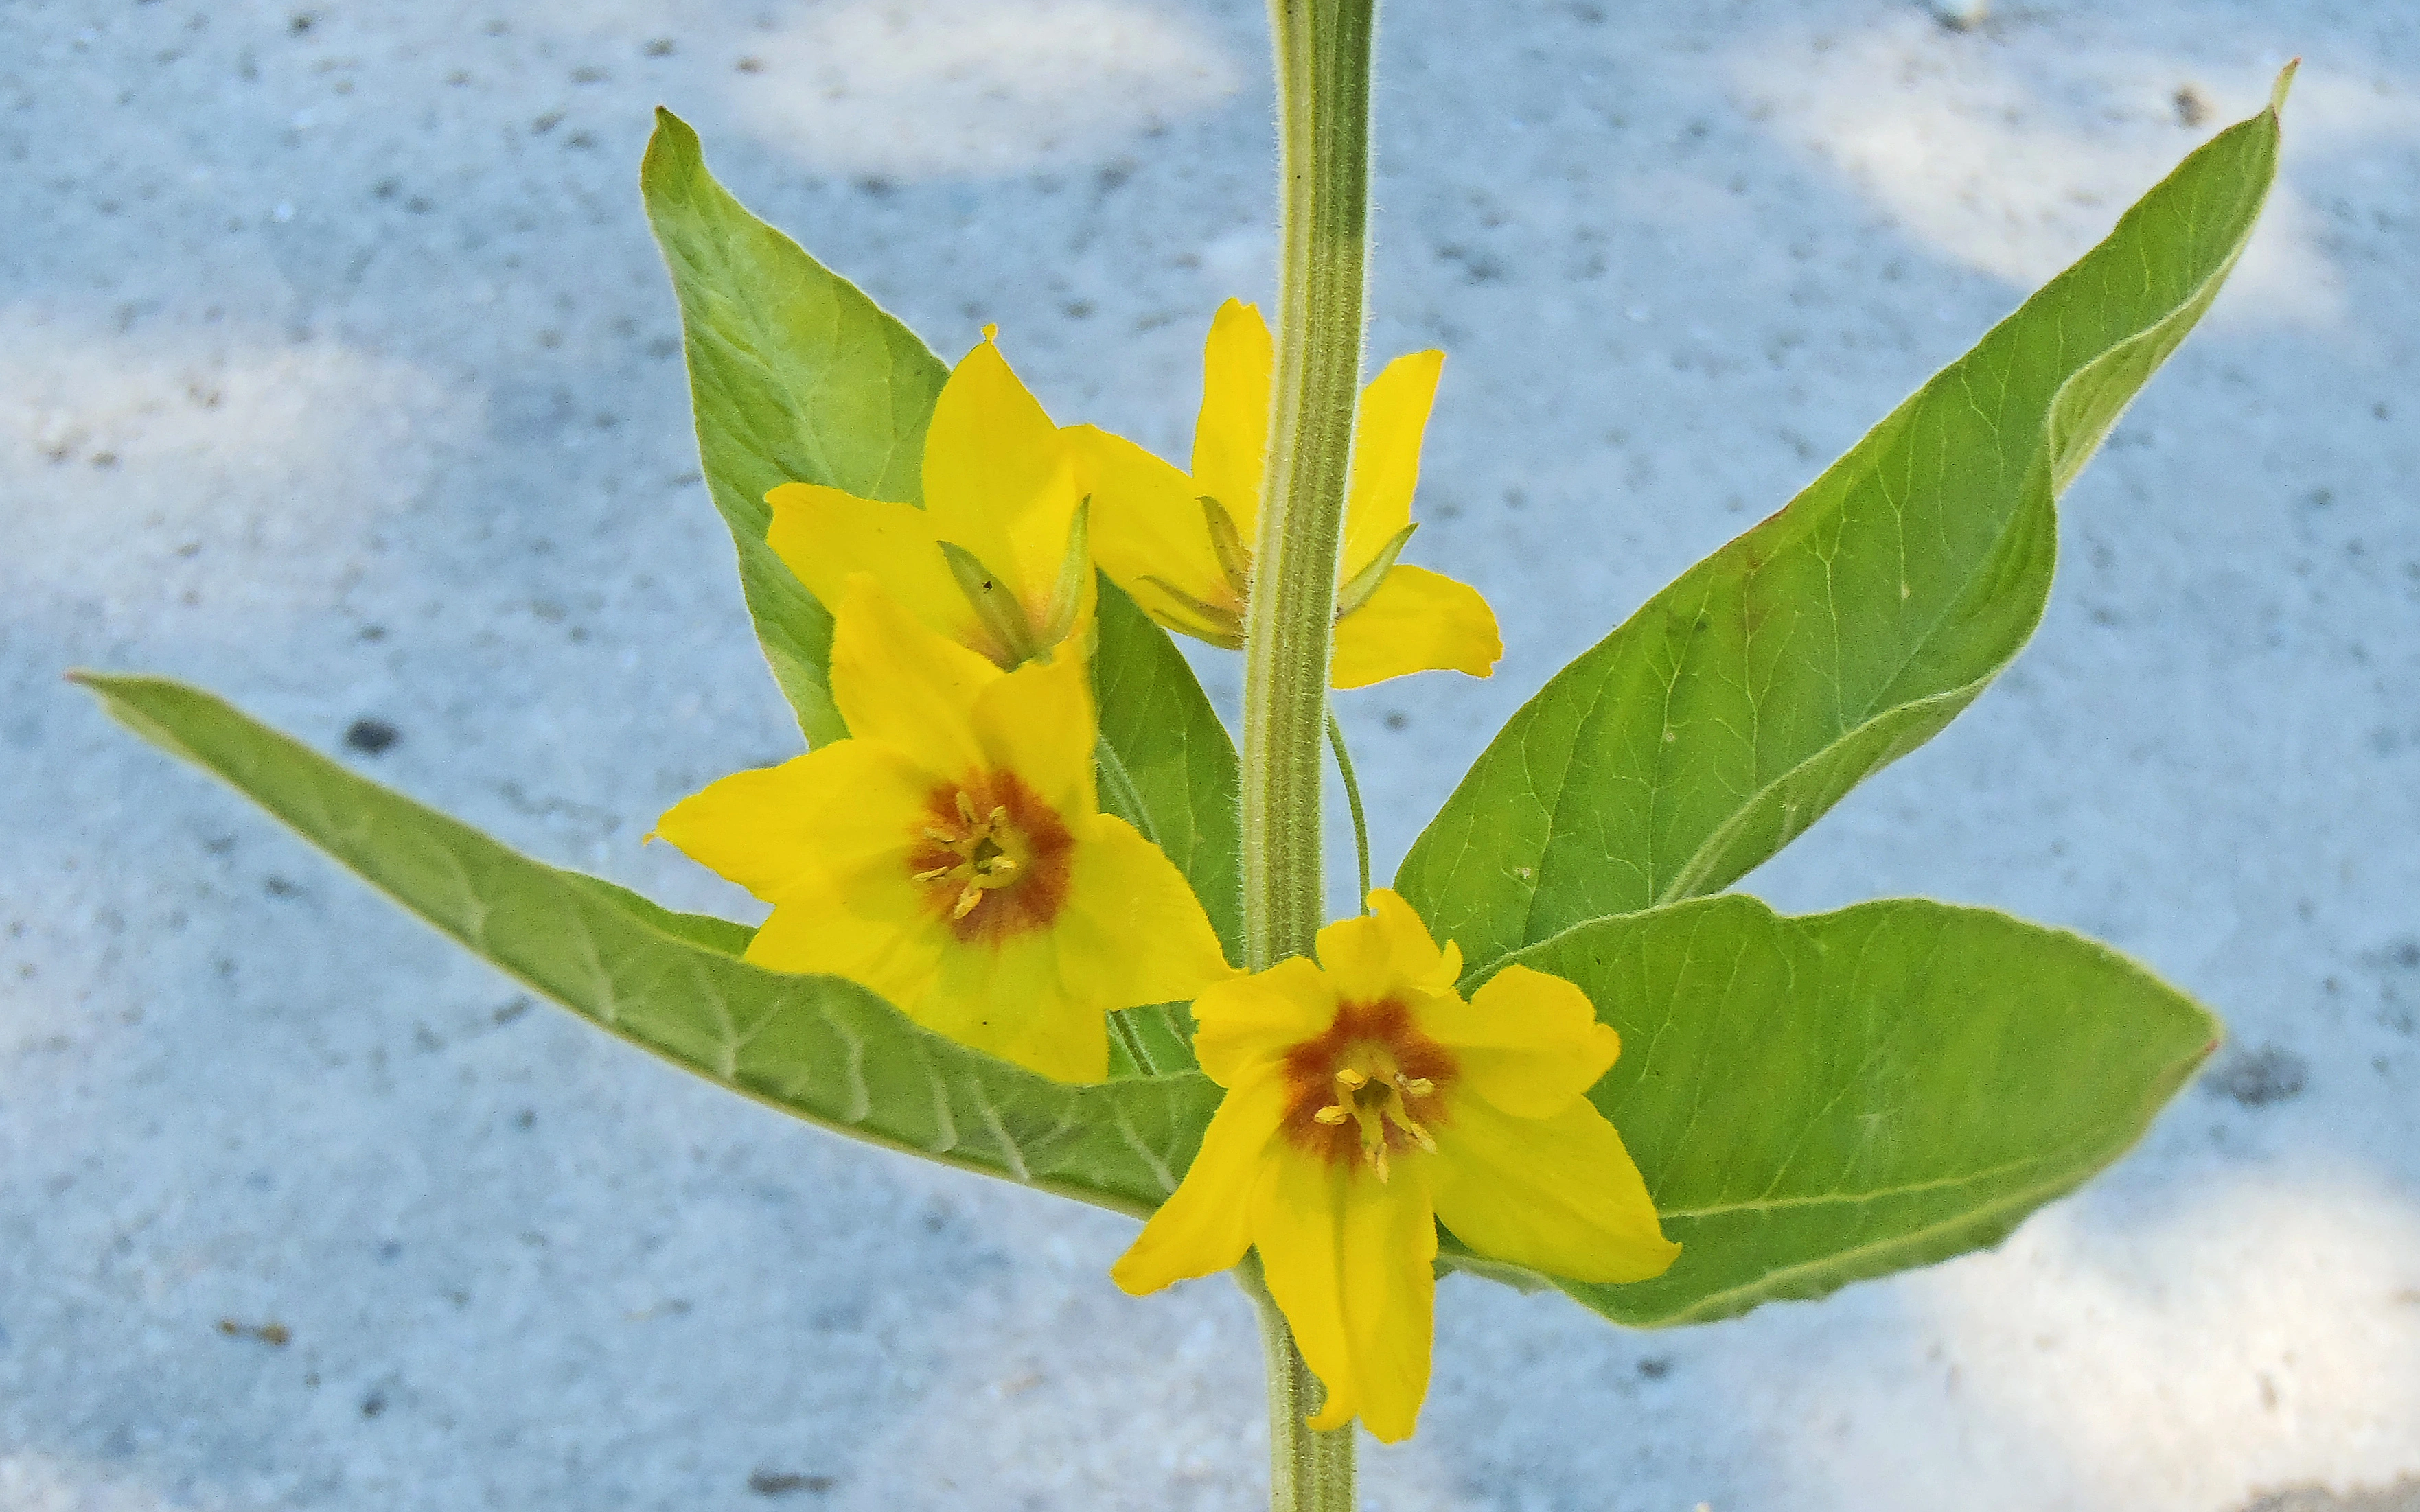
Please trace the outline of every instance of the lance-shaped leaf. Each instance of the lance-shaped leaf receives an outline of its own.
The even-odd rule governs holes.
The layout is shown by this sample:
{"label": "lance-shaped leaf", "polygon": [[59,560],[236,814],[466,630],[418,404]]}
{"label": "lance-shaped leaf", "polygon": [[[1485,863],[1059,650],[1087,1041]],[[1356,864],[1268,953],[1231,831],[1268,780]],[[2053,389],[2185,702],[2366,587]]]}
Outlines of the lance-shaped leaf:
{"label": "lance-shaped leaf", "polygon": [[[1653,1326],[1713,1321],[1775,1300],[1801,1299],[1997,1242],[2027,1214],[2118,1158],[2218,1041],[2220,1026],[2195,1004],[2102,945],[1990,911],[1904,900],[1869,903],[1821,917],[1780,918],[1755,899],[1733,895],[1587,923],[1518,953],[1514,961],[1576,981],[1623,1039],[1620,1060],[1590,1096],[1621,1132],[1682,1255],[1663,1277],[1624,1287],[1553,1282],[1585,1305],[1626,1325]],[[1502,1264],[1473,1265],[1481,1273],[1518,1282],[1524,1273]]]}
{"label": "lance-shaped leaf", "polygon": [[701,465],[711,497],[735,539],[743,592],[768,665],[812,745],[845,734],[827,687],[831,616],[766,545],[768,489],[787,481],[830,486],[864,498],[919,502],[925,425],[948,370],[913,332],[736,200],[707,173],[695,131],[661,108],[641,170],[642,195],[680,304]]}
{"label": "lance-shaped leaf", "polygon": [[1173,640],[1108,578],[1101,574],[1093,671],[1103,744],[1101,795],[1104,810],[1126,818],[1165,852],[1190,882],[1232,963],[1241,962],[1240,790],[1236,755],[1230,736]]}
{"label": "lance-shaped leaf", "polygon": [[112,715],[137,733],[221,778],[421,918],[520,982],[627,1040],[711,1080],[799,1117],[857,1137],[1141,1216],[1155,1210],[1188,1165],[1220,1091],[1198,1072],[1084,1086],[1061,1084],[923,1031],[874,994],[840,979],[768,973],[736,958],[749,932],[726,921],[668,912],[612,884],[538,863],[460,824],[356,775],[205,693],[163,678],[82,674]]}
{"label": "lance-shaped leaf", "polygon": [[1686,573],[1557,676],[1498,734],[1406,856],[1396,884],[1437,933],[1481,964],[1583,921],[1718,891],[1773,855],[1867,776],[1934,735],[2008,664],[2034,630],[2047,595],[2055,554],[2055,501],[2138,389],[2206,310],[2247,239],[2274,172],[2279,121],[2273,108],[2216,136],[2124,216],[2114,233],[1911,397],[1786,507]]}

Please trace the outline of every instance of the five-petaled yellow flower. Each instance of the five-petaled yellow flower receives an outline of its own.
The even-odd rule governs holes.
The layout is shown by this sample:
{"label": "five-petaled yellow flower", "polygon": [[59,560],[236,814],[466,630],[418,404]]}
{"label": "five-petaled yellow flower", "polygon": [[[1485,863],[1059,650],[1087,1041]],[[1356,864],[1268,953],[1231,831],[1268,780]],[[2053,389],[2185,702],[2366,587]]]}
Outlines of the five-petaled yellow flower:
{"label": "five-petaled yellow flower", "polygon": [[[1189,477],[1131,442],[1091,426],[1070,427],[1092,470],[1091,547],[1095,560],[1151,616],[1169,628],[1233,649],[1239,647],[1258,524],[1271,402],[1272,340],[1256,307],[1231,300],[1217,312],[1205,347],[1204,383]],[[1449,669],[1487,677],[1503,652],[1495,616],[1479,592],[1466,584],[1395,560],[1414,528],[1409,517],[1422,439],[1444,359],[1434,349],[1396,358],[1364,390],[1356,424],[1331,672],[1332,686],[1346,689],[1424,670]]]}
{"label": "five-petaled yellow flower", "polygon": [[1068,638],[1089,612],[1094,587],[1084,526],[1082,461],[1077,448],[1011,370],[996,345],[996,328],[985,327],[985,337],[951,373],[930,416],[922,466],[923,505],[861,499],[830,486],[791,482],[770,489],[768,544],[822,604],[839,603],[851,575],[869,572],[923,624],[1007,669],[1031,659]]}
{"label": "five-petaled yellow flower", "polygon": [[1412,1433],[1429,1377],[1437,1223],[1478,1253],[1580,1281],[1632,1282],[1661,1274],[1680,1250],[1664,1237],[1642,1180],[1615,1130],[1584,1095],[1616,1060],[1620,1041],[1575,984],[1516,964],[1503,968],[1466,1001],[1454,990],[1462,957],[1450,942],[1441,952],[1407,903],[1384,888],[1371,894],[1373,913],[1322,929],[1316,954],[1212,986],[1193,1002],[1201,1067],[1227,1090],[1189,1172],[1111,1273],[1133,1294],[1233,1266],[1257,1246],[1268,1288],[1328,1395],[1312,1426],[1338,1428],[1357,1415],[1383,1442]]}
{"label": "five-petaled yellow flower", "polygon": [[745,958],[773,970],[844,976],[875,989],[925,1027],[1056,1078],[1096,1081],[1107,1073],[1106,1011],[1192,998],[1204,985],[1233,976],[1200,903],[1171,860],[1123,820],[1097,812],[1094,781],[1095,719],[1087,668],[1073,645],[1011,671],[921,625],[863,573],[849,579],[835,620],[830,685],[851,735],[782,764],[721,779],[664,814],[657,832],[681,850],[774,905]]}

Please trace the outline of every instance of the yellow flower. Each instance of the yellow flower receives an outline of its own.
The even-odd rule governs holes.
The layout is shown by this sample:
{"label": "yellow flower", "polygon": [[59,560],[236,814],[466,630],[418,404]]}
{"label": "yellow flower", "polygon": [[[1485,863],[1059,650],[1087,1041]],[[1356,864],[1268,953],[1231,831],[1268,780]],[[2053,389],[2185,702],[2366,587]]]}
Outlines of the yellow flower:
{"label": "yellow flower", "polygon": [[1010,672],[920,625],[865,574],[850,579],[836,619],[831,669],[834,698],[852,735],[780,765],[726,777],[666,812],[657,832],[686,853],[774,905],[745,958],[770,970],[843,976],[873,988],[927,1028],[1061,1080],[1098,1080],[1107,1073],[1106,1011],[1187,999],[1211,981],[1233,976],[1200,903],[1169,858],[1123,820],[1097,812],[1094,771],[1095,722],[1086,665],[1071,647]]}
{"label": "yellow flower", "polygon": [[996,347],[996,327],[985,327],[984,340],[950,373],[930,419],[923,461],[923,505],[861,499],[832,487],[791,482],[769,490],[768,545],[826,606],[840,603],[851,575],[869,572],[923,624],[1005,668],[1029,660],[1065,639],[1088,614],[1094,587],[1083,522],[1081,470],[1075,448],[1014,374]]}
{"label": "yellow flower", "polygon": [[1313,1427],[1338,1428],[1357,1415],[1383,1442],[1411,1434],[1429,1378],[1437,1223],[1480,1254],[1575,1280],[1629,1283],[1661,1274],[1677,1254],[1616,1131],[1583,1095],[1615,1062],[1620,1041],[1574,983],[1517,965],[1505,967],[1466,1001],[1454,991],[1462,956],[1450,942],[1441,952],[1408,903],[1385,888],[1372,893],[1373,914],[1321,930],[1316,954],[1211,987],[1193,1002],[1202,1068],[1228,1091],[1183,1182],[1111,1271],[1118,1285],[1136,1294],[1235,1265],[1256,1245],[1269,1289],[1328,1395]]}
{"label": "yellow flower", "polygon": [[[1233,649],[1239,648],[1258,521],[1271,402],[1272,341],[1256,307],[1231,300],[1217,312],[1205,347],[1204,383],[1189,477],[1133,443],[1091,426],[1070,427],[1093,471],[1092,551],[1102,568],[1162,625]],[[1503,653],[1495,617],[1481,595],[1468,585],[1395,560],[1414,529],[1409,517],[1423,435],[1444,357],[1433,350],[1395,358],[1364,390],[1356,426],[1331,674],[1333,687],[1353,688],[1421,670],[1449,669],[1486,677]]]}

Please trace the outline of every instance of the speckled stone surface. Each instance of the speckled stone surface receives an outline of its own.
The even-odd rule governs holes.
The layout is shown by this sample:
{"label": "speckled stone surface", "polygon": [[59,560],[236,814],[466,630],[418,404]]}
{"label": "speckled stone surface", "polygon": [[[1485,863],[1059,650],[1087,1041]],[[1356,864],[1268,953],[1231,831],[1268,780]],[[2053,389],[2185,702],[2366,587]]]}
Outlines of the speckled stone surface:
{"label": "speckled stone surface", "polygon": [[[1270,136],[1259,6],[1193,0],[764,0],[749,5],[19,2],[0,9],[0,1505],[13,1509],[1249,1508],[1265,1483],[1249,1311],[1223,1282],[1128,1301],[1105,1277],[1130,1223],[794,1127],[527,1001],[225,794],[118,733],[57,676],[72,664],[175,672],[531,851],[701,908],[746,902],[640,835],[672,799],[797,742],[746,630],[725,542],[695,476],[672,302],[632,187],[653,103],[684,113],[727,183],[956,357],[986,320],[1052,409],[1175,449],[1197,400],[1199,335],[1218,300],[1268,287]],[[2004,907],[2104,936],[2216,1007],[2237,1042],[2122,1165],[1988,1255],[1698,1331],[1643,1336],[1466,1278],[1442,1287],[1436,1381],[1419,1436],[1365,1459],[1370,1506],[1537,1512],[2405,1510],[2420,1504],[2420,20],[2409,7],[2261,1],[2006,7],[1963,31],[1900,0],[1668,6],[1390,0],[1384,32],[1374,354],[1450,349],[1411,556],[1480,583],[1503,617],[1509,657],[1492,683],[1437,674],[1345,700],[1387,867],[1492,731],[1546,675],[1687,563],[1775,506],[2220,124],[2256,110],[2285,58],[2304,55],[2279,194],[2238,282],[2066,501],[2061,581],[2035,646],[1948,734],[1871,783],[1747,886],[1795,910],[1916,891]]]}

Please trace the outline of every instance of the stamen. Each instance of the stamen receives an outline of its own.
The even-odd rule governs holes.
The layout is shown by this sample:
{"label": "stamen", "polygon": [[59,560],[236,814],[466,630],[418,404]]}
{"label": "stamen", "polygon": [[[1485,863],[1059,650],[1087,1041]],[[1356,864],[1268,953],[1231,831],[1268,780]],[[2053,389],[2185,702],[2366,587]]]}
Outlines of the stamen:
{"label": "stamen", "polygon": [[1332,1103],[1309,1110],[1309,1122],[1329,1130],[1356,1126],[1359,1159],[1382,1183],[1390,1180],[1394,1155],[1402,1149],[1435,1154],[1439,1146],[1421,1120],[1413,1116],[1408,1104],[1412,1100],[1435,1098],[1439,1085],[1429,1077],[1406,1074],[1387,1045],[1363,1043],[1345,1050],[1353,1063],[1333,1065],[1328,1074],[1335,1093]]}
{"label": "stamen", "polygon": [[1019,862],[1002,850],[1002,836],[1011,827],[1006,805],[995,805],[986,815],[979,815],[970,793],[962,788],[955,793],[953,801],[963,826],[955,831],[939,825],[926,825],[922,832],[927,840],[955,856],[954,862],[912,872],[913,880],[919,883],[954,882],[959,886],[948,917],[955,923],[977,908],[987,892],[1013,885],[1020,875]]}

